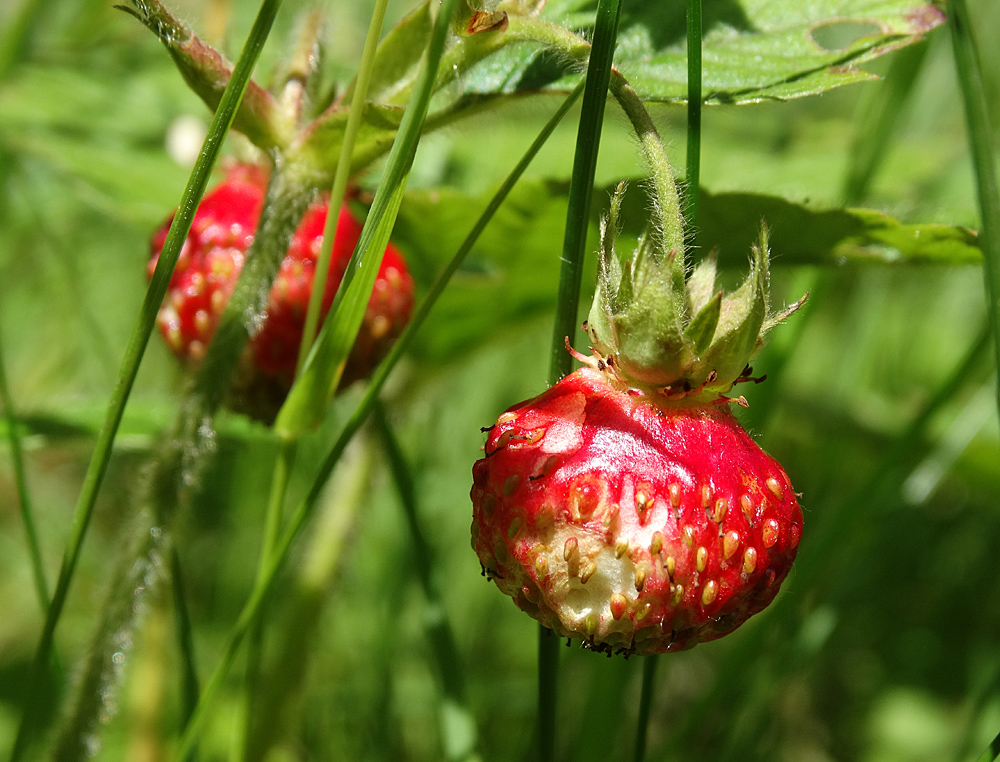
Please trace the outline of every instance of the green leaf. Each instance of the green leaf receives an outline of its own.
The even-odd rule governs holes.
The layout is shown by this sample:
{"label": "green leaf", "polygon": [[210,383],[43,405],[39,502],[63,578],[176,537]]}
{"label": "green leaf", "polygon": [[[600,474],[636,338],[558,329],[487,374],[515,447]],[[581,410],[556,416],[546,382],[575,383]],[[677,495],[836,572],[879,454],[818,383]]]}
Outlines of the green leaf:
{"label": "green leaf", "polygon": [[904,224],[882,212],[860,209],[815,210],[777,197],[756,194],[728,193],[714,195],[702,190],[700,211],[701,226],[696,239],[697,246],[704,250],[718,249],[721,262],[728,266],[742,266],[759,237],[762,220],[770,230],[769,242],[775,265],[840,265],[845,263],[971,265],[981,264],[982,258],[977,233],[965,227],[936,224]]}
{"label": "green leaf", "polygon": [[[942,23],[946,17],[933,4],[902,0],[818,0],[806,4],[795,0],[728,0],[704,6],[703,90],[706,103],[745,103],[813,95],[841,85],[875,78],[858,65],[913,42]],[[685,101],[687,89],[684,4],[658,0],[630,5],[624,12],[615,64],[644,100]],[[476,68],[463,80],[467,92],[487,92],[499,88],[509,93],[551,88],[564,88],[577,79],[572,62],[541,53],[538,47],[513,40],[503,51]],[[595,2],[579,3],[548,3],[541,18],[587,33],[592,23]]]}
{"label": "green leaf", "polygon": [[[395,105],[403,105],[415,80],[421,55],[426,48],[431,31],[430,3],[425,1],[391,30],[381,42],[376,55],[368,96],[371,101]],[[353,93],[353,83],[340,100],[345,103],[349,103]]]}

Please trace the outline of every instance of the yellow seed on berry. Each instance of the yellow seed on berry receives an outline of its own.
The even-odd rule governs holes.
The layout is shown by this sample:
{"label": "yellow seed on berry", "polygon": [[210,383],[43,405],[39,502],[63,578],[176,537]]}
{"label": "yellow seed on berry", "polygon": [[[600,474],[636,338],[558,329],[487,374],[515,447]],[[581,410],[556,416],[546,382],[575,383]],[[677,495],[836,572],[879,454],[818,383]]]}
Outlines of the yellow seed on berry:
{"label": "yellow seed on berry", "polygon": [[646,575],[644,569],[638,569],[635,571],[634,586],[637,591],[641,592],[644,586],[645,582]]}
{"label": "yellow seed on berry", "polygon": [[650,546],[650,553],[655,556],[659,553],[663,545],[663,536],[661,532],[657,531],[653,533]]}
{"label": "yellow seed on berry", "polygon": [[617,621],[623,617],[627,608],[627,599],[622,593],[614,593],[610,599],[610,609],[614,620]]}
{"label": "yellow seed on berry", "polygon": [[780,500],[784,498],[784,491],[781,485],[777,479],[773,477],[771,477],[766,480],[765,485],[772,494]]}
{"label": "yellow seed on berry", "polygon": [[504,494],[509,498],[517,488],[520,481],[520,476],[516,474],[512,474],[504,481],[503,490]]}
{"label": "yellow seed on berry", "polygon": [[736,552],[739,546],[740,539],[739,534],[735,531],[728,531],[723,538],[723,551],[725,559],[730,559]]}
{"label": "yellow seed on berry", "polygon": [[765,547],[770,548],[774,546],[778,539],[780,528],[777,520],[770,518],[764,524],[762,531],[762,538]]}
{"label": "yellow seed on berry", "polygon": [[710,605],[716,598],[718,594],[718,584],[714,579],[705,584],[702,594],[702,603],[706,606]]}
{"label": "yellow seed on berry", "polygon": [[743,558],[743,569],[745,573],[749,574],[753,573],[756,568],[758,554],[756,548],[750,547],[745,550]]}
{"label": "yellow seed on berry", "polygon": [[703,572],[707,565],[708,552],[706,548],[703,546],[698,548],[696,555],[696,567],[698,572]]}

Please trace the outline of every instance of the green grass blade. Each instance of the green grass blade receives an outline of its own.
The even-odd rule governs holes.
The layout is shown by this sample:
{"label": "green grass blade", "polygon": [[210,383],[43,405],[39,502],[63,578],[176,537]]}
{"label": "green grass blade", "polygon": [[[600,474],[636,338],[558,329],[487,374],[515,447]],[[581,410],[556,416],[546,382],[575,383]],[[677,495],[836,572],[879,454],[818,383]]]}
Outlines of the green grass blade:
{"label": "green grass blade", "polygon": [[686,152],[687,166],[686,177],[687,195],[686,214],[689,230],[693,232],[697,228],[700,173],[700,156],[702,113],[702,0],[687,0],[687,70],[688,74],[687,93],[687,143]]}
{"label": "green grass blade", "polygon": [[33,734],[40,679],[49,658],[56,626],[62,611],[100,486],[108,466],[116,433],[158,312],[199,201],[202,196],[224,140],[248,83],[255,64],[282,0],[263,0],[254,24],[210,128],[182,198],[145,296],[140,313],[133,327],[119,374],[75,510],[71,532],[56,586],[32,667],[21,720],[11,758],[15,762],[21,759]]}
{"label": "green grass blade", "polygon": [[49,592],[42,560],[30,494],[28,489],[19,429],[7,380],[3,357],[2,342],[0,342],[0,400],[3,404],[16,487],[32,568],[33,579],[42,612],[48,611],[50,601]]}
{"label": "green grass blade", "polygon": [[[551,342],[549,381],[553,385],[572,370],[572,356],[567,352],[566,343],[575,340],[590,210],[597,160],[622,4],[617,0],[599,0],[596,17],[594,38],[585,81],[585,87],[571,179],[557,301],[557,310]],[[556,716],[558,700],[558,639],[539,624],[538,649],[538,759],[542,762],[554,760],[556,744]]]}
{"label": "green grass blade", "polygon": [[332,187],[329,209],[323,233],[322,248],[316,263],[314,281],[307,312],[297,363],[297,372],[301,371],[318,327],[321,307],[326,285],[337,224],[349,177],[354,146],[361,123],[388,0],[377,0],[368,29],[337,166]]}
{"label": "green grass blade", "polygon": [[993,740],[985,751],[977,758],[976,762],[996,762],[997,759],[1000,759],[1000,733]]}
{"label": "green grass blade", "polygon": [[[972,23],[965,0],[949,0],[948,7],[954,54],[964,103],[970,147],[972,156],[981,221],[981,234],[989,317],[993,332],[995,359],[1000,368],[1000,193],[997,179],[992,127],[990,123],[986,89],[979,57],[972,31]],[[996,391],[1000,407],[1000,382]]]}
{"label": "green grass blade", "polygon": [[175,632],[182,661],[181,690],[181,728],[187,724],[197,702],[200,691],[189,610],[187,604],[182,563],[175,544],[171,548],[170,570],[175,622]]}
{"label": "green grass blade", "polygon": [[286,559],[292,544],[313,511],[322,489],[350,440],[367,418],[388,376],[410,344],[414,335],[423,324],[438,298],[508,194],[542,146],[582,92],[582,83],[563,103],[539,134],[489,203],[448,265],[435,281],[407,327],[374,373],[364,396],[354,411],[319,469],[310,492],[291,517],[260,584],[253,590],[231,632],[222,656],[206,686],[191,721],[182,738],[177,759],[182,761],[193,745],[205,720],[207,712],[229,670],[246,633],[258,615],[262,604]]}
{"label": "green grass blade", "polygon": [[311,352],[275,423],[275,430],[287,437],[294,437],[318,423],[326,408],[327,402],[339,383],[346,360],[359,330],[406,185],[435,83],[437,70],[445,45],[450,22],[458,0],[446,0],[440,8],[414,90],[409,101],[387,161],[387,166],[361,234],[327,318]]}
{"label": "green grass blade", "polygon": [[655,682],[655,675],[659,659],[654,655],[650,655],[643,658],[642,679],[636,738],[634,753],[634,762],[643,762],[646,756],[647,736],[648,723],[652,704]]}
{"label": "green grass blade", "polygon": [[427,541],[419,519],[417,492],[412,472],[383,406],[377,402],[374,407],[374,419],[381,438],[409,531],[409,539],[416,565],[417,575],[425,597],[425,630],[438,670],[444,694],[441,709],[441,733],[446,759],[459,761],[470,759],[476,754],[478,735],[474,717],[466,701],[465,674],[443,598],[432,576],[434,560],[430,545]]}
{"label": "green grass blade", "polygon": [[618,0],[602,0],[598,5],[594,38],[587,73],[568,201],[566,228],[558,294],[557,311],[551,344],[549,382],[553,384],[572,370],[572,358],[564,348],[567,337],[572,341],[576,334],[580,293],[591,202],[601,133],[621,8]]}

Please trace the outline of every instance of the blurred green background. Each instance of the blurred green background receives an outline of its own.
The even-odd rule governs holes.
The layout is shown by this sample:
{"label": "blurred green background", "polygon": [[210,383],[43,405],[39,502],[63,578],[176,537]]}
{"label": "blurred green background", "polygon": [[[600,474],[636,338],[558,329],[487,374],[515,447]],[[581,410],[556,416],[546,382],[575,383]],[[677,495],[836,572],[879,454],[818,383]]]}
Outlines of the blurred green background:
{"label": "blurred green background", "polygon": [[[908,265],[785,266],[775,251],[774,302],[789,303],[811,288],[809,305],[774,336],[754,367],[771,381],[745,391],[751,407],[739,414],[764,447],[782,462],[800,493],[807,523],[798,563],[776,604],[729,638],[660,659],[649,745],[649,759],[922,761],[974,759],[1000,729],[1000,463],[992,355],[981,347],[954,379],[984,326],[985,306],[981,268]],[[20,427],[49,584],[55,579],[75,500],[144,288],[149,236],[177,204],[209,113],[186,87],[153,35],[102,0],[46,1],[17,58],[0,77],[0,343]],[[538,221],[540,181],[569,179],[575,130],[572,112],[479,245],[383,396],[415,477],[420,511],[464,667],[483,760],[522,759],[532,739],[534,713],[536,626],[484,579],[469,545],[469,472],[483,442],[478,428],[545,385],[563,213],[556,200]],[[366,429],[348,461],[361,485],[357,515],[346,524],[325,507],[280,586],[266,660],[275,707],[273,759],[446,759],[438,680],[423,625],[426,613],[403,515],[377,438]],[[769,193],[818,209],[843,205],[856,134],[889,80],[793,101],[706,110],[701,182],[708,190]],[[253,582],[275,445],[267,430],[232,414],[219,419],[220,448],[181,537],[199,665],[207,676]],[[887,212],[904,222],[977,226],[972,175],[947,28],[929,35],[927,56],[872,183],[853,203]],[[474,220],[443,212],[438,230],[418,213],[430,192],[472,197],[478,210],[553,110],[555,99],[537,96],[463,121],[422,140],[396,236],[424,289]],[[69,673],[84,653],[144,470],[183,393],[182,374],[156,334],[145,357],[56,640]],[[171,635],[169,593],[156,595],[115,693],[98,758],[150,760],[167,757],[179,717],[179,667]],[[613,658],[564,648],[558,747],[563,760],[630,759],[642,660]],[[0,748],[13,740],[24,682],[41,625],[6,440],[0,453]],[[252,21],[255,2],[177,0],[171,8],[234,59]],[[328,79],[344,82],[355,69],[372,3],[329,3]],[[642,174],[635,143],[619,110],[609,107],[597,176],[599,185]],[[201,759],[229,755],[242,684],[238,662],[203,738]],[[971,3],[992,93],[1000,91],[1000,5],[982,0]],[[360,394],[354,388],[335,405],[326,425],[305,444],[293,495],[308,487],[307,474]],[[308,2],[287,0],[256,71],[265,82]],[[652,107],[676,166],[684,166],[684,108]],[[0,29],[9,28],[25,2],[0,5]],[[941,402],[922,427],[909,424],[939,393]],[[228,152],[246,156],[249,144],[234,134]],[[412,3],[394,2],[389,20],[400,19]],[[884,74],[892,55],[868,66]]]}

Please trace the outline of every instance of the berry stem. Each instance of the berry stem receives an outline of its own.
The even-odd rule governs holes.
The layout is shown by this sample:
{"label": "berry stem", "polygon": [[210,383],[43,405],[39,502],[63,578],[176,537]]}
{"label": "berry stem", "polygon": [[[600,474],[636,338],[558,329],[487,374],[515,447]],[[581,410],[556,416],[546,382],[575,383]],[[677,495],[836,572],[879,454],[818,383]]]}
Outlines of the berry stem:
{"label": "berry stem", "polygon": [[[969,141],[972,157],[981,222],[980,240],[983,253],[989,319],[993,330],[995,360],[1000,368],[1000,194],[996,172],[992,129],[982,68],[972,29],[972,22],[965,0],[949,0],[948,9],[956,66],[963,96]],[[997,383],[997,400],[1000,407],[1000,382]]]}
{"label": "berry stem", "polygon": [[101,484],[109,463],[114,440],[161,304],[199,201],[203,195],[220,150],[248,85],[252,71],[281,4],[281,0],[263,0],[240,58],[226,87],[189,180],[146,293],[142,307],[132,330],[116,384],[110,398],[105,419],[91,459],[74,513],[73,522],[58,578],[31,669],[23,704],[23,711],[11,756],[11,762],[22,759],[34,734],[45,672],[50,658],[56,626],[61,615]]}
{"label": "berry stem", "polygon": [[375,371],[363,397],[349,418],[318,470],[309,493],[290,518],[260,583],[255,586],[230,634],[223,653],[205,687],[191,720],[181,739],[177,759],[183,760],[191,749],[204,723],[207,712],[229,670],[248,629],[256,618],[265,597],[273,586],[294,541],[312,514],[325,484],[351,439],[365,421],[387,378],[426,319],[437,300],[485,228],[531,161],[582,92],[582,82],[563,103],[543,129],[493,197],[452,259],[435,281],[407,327]]}
{"label": "berry stem", "polygon": [[387,0],[377,0],[373,10],[366,38],[333,182],[329,207],[323,234],[322,248],[316,263],[312,292],[310,298],[297,361],[296,374],[300,372],[316,335],[332,254],[333,242],[350,173],[352,156],[356,139],[361,123],[387,4]]}

